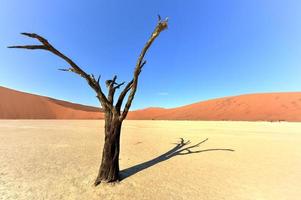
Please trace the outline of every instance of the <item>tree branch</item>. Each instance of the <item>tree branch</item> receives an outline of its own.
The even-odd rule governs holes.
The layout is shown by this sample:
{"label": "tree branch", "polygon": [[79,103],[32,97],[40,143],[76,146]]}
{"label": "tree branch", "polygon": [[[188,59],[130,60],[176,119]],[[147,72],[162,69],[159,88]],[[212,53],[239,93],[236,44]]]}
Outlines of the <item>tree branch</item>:
{"label": "tree branch", "polygon": [[84,78],[88,83],[91,88],[97,93],[97,97],[100,101],[102,105],[105,109],[112,109],[111,105],[102,91],[99,82],[99,78],[96,82],[95,78],[89,75],[85,72],[68,57],[66,56],[51,45],[46,39],[39,35],[34,33],[20,33],[23,35],[36,39],[43,44],[41,45],[34,45],[14,46],[10,46],[7,48],[18,48],[34,50],[38,49],[45,50],[46,50],[56,55],[64,60],[69,64],[71,68],[67,69],[59,69],[62,71],[67,71],[75,73]]}
{"label": "tree branch", "polygon": [[122,103],[127,93],[131,88],[133,83],[133,80],[129,82],[120,94],[117,102],[115,106],[115,108],[119,113],[122,105]]}
{"label": "tree branch", "polygon": [[[126,86],[122,92],[121,92],[117,102],[115,108],[120,112],[121,107],[124,99],[126,95],[131,88],[133,84],[134,80],[133,78]],[[145,65],[146,63],[146,62],[145,60],[142,64],[141,68]],[[139,73],[141,73],[141,69],[140,69]]]}
{"label": "tree branch", "polygon": [[47,50],[47,48],[43,45],[25,45],[23,46],[10,46],[7,48],[22,48],[34,50],[36,49]]}
{"label": "tree branch", "polygon": [[123,82],[119,84],[116,82],[117,76],[115,75],[112,80],[107,80],[106,82],[107,86],[109,89],[108,96],[108,100],[111,104],[113,107],[114,96],[116,89],[119,89],[123,84],[124,86],[125,82]]}
{"label": "tree branch", "polygon": [[114,89],[119,89],[123,84],[124,86],[125,82],[123,82],[119,84],[116,84],[116,86],[114,86]]}
{"label": "tree branch", "polygon": [[68,72],[74,72],[74,69],[73,68],[69,68],[67,69],[59,69],[57,70]]}
{"label": "tree branch", "polygon": [[116,83],[117,76],[115,75],[112,80],[107,80],[106,83],[107,86],[109,91],[108,92],[108,100],[111,105],[113,105],[114,95],[115,91],[115,87],[114,86]]}
{"label": "tree branch", "polygon": [[[137,87],[139,75],[143,66],[145,65],[146,61],[144,61],[144,57],[149,48],[154,41],[159,35],[161,32],[165,30],[168,26],[168,19],[163,20],[162,21],[160,16],[158,16],[158,22],[151,36],[147,42],[142,50],[138,59],[136,65],[134,72],[133,82],[131,86],[130,87],[131,91],[129,95],[128,99],[121,116],[120,115],[120,120],[121,120],[125,119],[131,106],[133,100],[137,89]],[[125,88],[121,94],[125,96],[128,91],[127,92],[127,88]],[[123,99],[125,97],[119,97],[119,99]],[[119,105],[120,103],[118,100],[117,104]]]}

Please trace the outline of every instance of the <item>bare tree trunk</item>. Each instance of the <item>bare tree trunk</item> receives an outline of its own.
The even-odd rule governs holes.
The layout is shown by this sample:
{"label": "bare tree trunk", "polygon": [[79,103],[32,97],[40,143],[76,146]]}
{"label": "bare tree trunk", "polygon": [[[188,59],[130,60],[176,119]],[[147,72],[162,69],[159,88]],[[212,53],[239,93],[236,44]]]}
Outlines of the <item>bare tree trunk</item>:
{"label": "bare tree trunk", "polygon": [[111,113],[107,114],[106,113],[105,126],[105,141],[103,149],[102,159],[97,178],[96,179],[94,184],[97,185],[101,182],[115,182],[119,180],[119,164],[120,142],[120,138],[121,128],[122,122],[120,121],[118,116],[114,116],[113,118]]}

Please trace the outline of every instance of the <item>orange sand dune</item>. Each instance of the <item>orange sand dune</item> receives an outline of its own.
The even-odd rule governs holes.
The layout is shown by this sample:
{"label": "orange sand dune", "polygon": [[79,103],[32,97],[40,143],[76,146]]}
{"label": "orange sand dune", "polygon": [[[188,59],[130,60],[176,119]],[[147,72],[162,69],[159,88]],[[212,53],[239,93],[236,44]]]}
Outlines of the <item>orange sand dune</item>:
{"label": "orange sand dune", "polygon": [[253,94],[222,98],[210,100],[189,105],[170,109],[156,108],[152,108],[135,111],[129,114],[129,119],[161,119],[166,120],[170,119],[175,120],[225,120],[248,121],[301,121],[301,92],[289,92],[285,93],[273,93]]}
{"label": "orange sand dune", "polygon": [[[287,92],[285,93],[273,93],[253,94],[222,98],[205,101],[185,106],[170,109],[158,108],[148,108],[129,112],[128,119],[153,120],[223,120],[246,121],[301,121],[301,92]],[[0,119],[96,119],[103,118],[103,114],[99,112],[98,108],[76,104],[50,98],[17,91],[2,87],[0,87]]]}
{"label": "orange sand dune", "polygon": [[59,100],[54,99],[42,96],[35,95],[17,91],[8,88],[0,87],[0,119],[93,119],[102,118],[103,114],[99,112],[99,109],[93,107],[81,105]]}

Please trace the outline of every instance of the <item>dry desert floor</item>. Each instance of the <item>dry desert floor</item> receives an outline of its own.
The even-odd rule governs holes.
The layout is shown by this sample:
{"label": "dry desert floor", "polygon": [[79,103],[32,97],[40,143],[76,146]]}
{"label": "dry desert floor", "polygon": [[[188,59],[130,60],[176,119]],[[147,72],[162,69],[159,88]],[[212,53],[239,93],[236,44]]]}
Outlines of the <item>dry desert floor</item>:
{"label": "dry desert floor", "polygon": [[[20,200],[45,199],[85,199],[89,200],[120,199],[155,199],[166,200],[170,199],[231,200],[286,200],[301,199],[301,123],[273,122],[208,122],[186,121],[125,121],[122,130],[120,163],[121,173],[123,180],[116,184],[102,184],[97,187],[92,186],[100,163],[103,140],[103,121],[97,120],[0,120],[0,199],[16,199]],[[199,143],[197,147],[192,146]]]}

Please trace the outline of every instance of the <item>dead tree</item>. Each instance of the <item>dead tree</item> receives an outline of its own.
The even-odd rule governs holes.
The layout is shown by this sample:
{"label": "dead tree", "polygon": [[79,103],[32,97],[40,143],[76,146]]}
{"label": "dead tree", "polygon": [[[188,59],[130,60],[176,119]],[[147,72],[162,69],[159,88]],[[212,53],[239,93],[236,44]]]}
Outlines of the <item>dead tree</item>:
{"label": "dead tree", "polygon": [[[96,96],[98,99],[105,114],[105,140],[103,150],[101,163],[97,177],[95,181],[95,186],[102,182],[114,182],[119,180],[119,163],[120,141],[120,137],[122,122],[126,117],[133,101],[137,88],[139,76],[143,67],[146,63],[144,57],[149,48],[162,31],[166,29],[168,25],[168,19],[162,20],[159,15],[157,24],[149,39],[146,43],[139,56],[134,70],[133,79],[128,83],[126,85],[120,94],[115,105],[113,100],[114,98],[115,91],[125,84],[125,82],[119,83],[116,82],[118,76],[114,76],[112,79],[105,82],[108,89],[107,97],[101,89],[100,80],[100,76],[96,79],[94,75],[87,73],[68,57],[58,50],[43,37],[34,33],[21,33],[21,34],[38,40],[41,44],[37,45],[10,46],[7,48],[17,48],[33,50],[45,50],[50,52],[63,59],[69,64],[69,68],[60,70],[74,73],[84,78],[92,89],[96,92]],[[124,100],[128,93],[128,97],[123,109],[122,106]]]}

